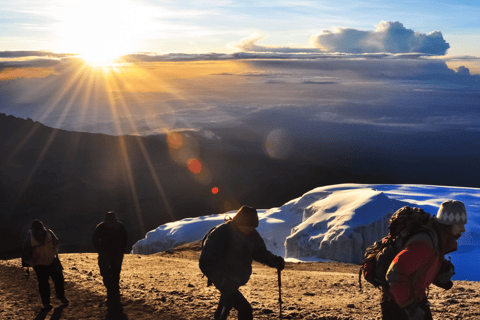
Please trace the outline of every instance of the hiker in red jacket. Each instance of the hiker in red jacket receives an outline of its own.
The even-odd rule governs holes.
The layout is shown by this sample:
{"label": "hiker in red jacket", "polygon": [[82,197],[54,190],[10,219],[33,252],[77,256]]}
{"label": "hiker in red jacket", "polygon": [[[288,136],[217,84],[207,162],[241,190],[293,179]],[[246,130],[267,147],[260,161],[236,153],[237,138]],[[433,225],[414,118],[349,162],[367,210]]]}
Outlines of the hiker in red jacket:
{"label": "hiker in red jacket", "polygon": [[451,279],[454,273],[454,268],[450,261],[444,259],[444,255],[457,250],[457,241],[465,230],[467,219],[466,209],[461,201],[449,200],[442,203],[436,216],[432,221],[432,232],[423,231],[411,237],[402,250],[395,258],[388,269],[386,277],[390,287],[383,291],[381,306],[383,320],[433,320],[426,294],[426,290],[432,283],[447,290],[453,286]]}
{"label": "hiker in red jacket", "polygon": [[22,256],[22,265],[26,267],[33,267],[37,277],[40,296],[43,306],[42,311],[47,311],[53,308],[50,302],[50,291],[49,278],[51,277],[54,283],[56,295],[58,299],[65,306],[69,304],[69,300],[65,297],[63,268],[58,257],[58,239],[50,229],[46,229],[40,220],[34,220],[24,242]]}

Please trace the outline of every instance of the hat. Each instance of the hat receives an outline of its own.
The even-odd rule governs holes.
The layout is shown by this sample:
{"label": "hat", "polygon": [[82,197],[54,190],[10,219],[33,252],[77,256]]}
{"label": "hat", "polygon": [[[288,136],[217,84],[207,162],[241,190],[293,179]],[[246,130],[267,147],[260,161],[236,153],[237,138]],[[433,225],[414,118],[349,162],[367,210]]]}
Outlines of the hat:
{"label": "hat", "polygon": [[258,215],[256,209],[248,206],[242,206],[237,212],[233,219],[234,222],[239,225],[250,226],[255,228],[259,226]]}
{"label": "hat", "polygon": [[44,228],[44,227],[43,223],[39,220],[36,219],[32,222],[31,229],[36,230],[43,230]]}
{"label": "hat", "polygon": [[460,201],[452,200],[448,200],[442,203],[436,216],[440,223],[446,225],[467,224],[467,215],[466,210],[464,204]]}
{"label": "hat", "polygon": [[116,215],[114,211],[106,211],[105,218],[106,222],[108,220],[117,220]]}

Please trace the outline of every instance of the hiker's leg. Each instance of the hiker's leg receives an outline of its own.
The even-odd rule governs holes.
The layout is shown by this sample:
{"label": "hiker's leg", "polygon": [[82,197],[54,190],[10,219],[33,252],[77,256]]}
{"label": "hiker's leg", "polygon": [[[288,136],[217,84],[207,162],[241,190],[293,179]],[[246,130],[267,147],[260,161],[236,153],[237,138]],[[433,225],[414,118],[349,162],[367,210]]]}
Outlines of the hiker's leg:
{"label": "hiker's leg", "polygon": [[123,259],[123,253],[122,255],[118,255],[111,258],[110,263],[110,277],[112,285],[116,290],[119,290],[119,282]]}
{"label": "hiker's leg", "polygon": [[425,314],[424,320],[433,320],[433,318],[428,300],[424,300],[426,301],[422,301],[422,303],[420,305],[423,310],[424,310]]}
{"label": "hiker's leg", "polygon": [[229,313],[232,307],[227,305],[228,299],[228,294],[221,294],[220,300],[218,304],[217,308],[214,314],[214,320],[224,320],[228,318]]}
{"label": "hiker's leg", "polygon": [[66,298],[65,297],[64,280],[63,272],[60,268],[60,270],[52,263],[49,267],[50,276],[54,282],[55,290],[57,298],[61,300]]}
{"label": "hiker's leg", "polygon": [[101,277],[102,275],[103,282],[107,290],[110,284],[109,282],[110,268],[110,264],[107,256],[103,254],[99,254],[98,257],[98,264],[100,271]]}
{"label": "hiker's leg", "polygon": [[39,266],[41,265],[33,267],[34,271],[35,270],[38,282],[39,291],[41,299],[43,305],[49,305],[50,303],[50,296],[49,275],[49,271],[47,266]]}
{"label": "hiker's leg", "polygon": [[409,320],[407,315],[406,314],[403,309],[399,308],[397,304],[393,301],[387,298],[382,298],[381,302],[382,320]]}
{"label": "hiker's leg", "polygon": [[120,276],[123,259],[123,254],[119,255],[111,256],[110,261],[110,270],[109,279],[111,288],[110,289],[110,293],[109,298],[111,297],[112,301],[117,302],[115,303],[120,303],[120,290],[119,286]]}
{"label": "hiker's leg", "polygon": [[253,318],[253,310],[251,306],[244,296],[242,295],[240,291],[237,290],[237,291],[231,294],[228,299],[228,304],[238,311],[238,319],[241,320],[252,320]]}

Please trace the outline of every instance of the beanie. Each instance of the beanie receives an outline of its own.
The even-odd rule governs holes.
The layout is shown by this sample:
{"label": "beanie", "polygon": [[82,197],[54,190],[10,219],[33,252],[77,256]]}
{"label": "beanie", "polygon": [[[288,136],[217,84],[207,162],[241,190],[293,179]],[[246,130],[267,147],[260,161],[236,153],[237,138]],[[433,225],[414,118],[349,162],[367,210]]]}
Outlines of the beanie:
{"label": "beanie", "polygon": [[105,221],[113,220],[117,220],[117,219],[116,215],[114,211],[107,211],[105,215]]}
{"label": "beanie", "polygon": [[259,226],[258,215],[256,209],[248,206],[242,206],[237,212],[233,219],[234,222],[239,225],[250,226],[255,228]]}
{"label": "beanie", "polygon": [[466,210],[464,205],[461,201],[453,200],[448,200],[443,202],[440,207],[436,217],[440,223],[446,225],[467,224],[467,215]]}
{"label": "beanie", "polygon": [[36,219],[32,222],[31,229],[36,230],[43,230],[44,228],[44,227],[43,223],[39,220]]}

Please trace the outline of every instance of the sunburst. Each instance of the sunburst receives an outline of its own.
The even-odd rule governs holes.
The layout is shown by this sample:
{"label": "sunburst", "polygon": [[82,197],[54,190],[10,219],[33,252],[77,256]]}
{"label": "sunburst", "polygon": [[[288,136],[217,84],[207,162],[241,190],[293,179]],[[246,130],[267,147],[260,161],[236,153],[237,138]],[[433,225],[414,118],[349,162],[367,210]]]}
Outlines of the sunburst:
{"label": "sunburst", "polygon": [[55,27],[59,36],[59,40],[56,51],[76,53],[89,64],[96,66],[105,66],[113,63],[121,56],[139,50],[139,39],[147,32],[149,17],[148,9],[128,0],[113,1],[109,0],[86,0],[77,3],[61,5],[53,11],[55,16],[60,22]]}

